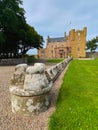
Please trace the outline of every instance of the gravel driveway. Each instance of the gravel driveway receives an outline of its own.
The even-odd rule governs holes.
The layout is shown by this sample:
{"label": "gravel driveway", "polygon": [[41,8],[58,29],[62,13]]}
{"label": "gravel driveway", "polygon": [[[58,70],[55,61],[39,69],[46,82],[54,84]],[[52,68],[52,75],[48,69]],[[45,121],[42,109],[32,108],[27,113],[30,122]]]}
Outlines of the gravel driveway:
{"label": "gravel driveway", "polygon": [[57,97],[58,91],[61,85],[62,81],[62,77],[63,77],[65,72],[67,68],[65,69],[54,84],[51,92],[51,96],[52,100],[50,108],[45,112],[42,113],[38,115],[33,116],[33,117],[18,115],[13,114],[11,110],[11,104],[9,88],[10,79],[14,71],[15,66],[10,66],[2,67],[1,65],[0,70],[0,130],[47,130],[48,123],[49,119],[49,117],[53,112],[55,109],[55,102]]}

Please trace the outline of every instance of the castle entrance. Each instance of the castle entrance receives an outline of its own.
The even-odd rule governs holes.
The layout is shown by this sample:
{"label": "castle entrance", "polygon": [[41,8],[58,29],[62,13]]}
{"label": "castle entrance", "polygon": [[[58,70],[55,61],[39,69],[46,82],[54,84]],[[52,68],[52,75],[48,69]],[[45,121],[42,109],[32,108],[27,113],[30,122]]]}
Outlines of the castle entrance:
{"label": "castle entrance", "polygon": [[70,54],[71,48],[69,47],[59,47],[55,48],[55,57],[58,58],[64,58],[68,57],[69,52]]}

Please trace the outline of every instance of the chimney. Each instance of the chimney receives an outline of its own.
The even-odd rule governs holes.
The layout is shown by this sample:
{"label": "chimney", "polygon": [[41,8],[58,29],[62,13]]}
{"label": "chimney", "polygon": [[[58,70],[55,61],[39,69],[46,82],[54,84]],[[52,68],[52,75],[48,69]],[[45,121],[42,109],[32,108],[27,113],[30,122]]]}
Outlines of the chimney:
{"label": "chimney", "polygon": [[46,41],[47,45],[48,45],[50,37],[48,35]]}
{"label": "chimney", "polygon": [[64,32],[64,38],[66,38],[66,32]]}

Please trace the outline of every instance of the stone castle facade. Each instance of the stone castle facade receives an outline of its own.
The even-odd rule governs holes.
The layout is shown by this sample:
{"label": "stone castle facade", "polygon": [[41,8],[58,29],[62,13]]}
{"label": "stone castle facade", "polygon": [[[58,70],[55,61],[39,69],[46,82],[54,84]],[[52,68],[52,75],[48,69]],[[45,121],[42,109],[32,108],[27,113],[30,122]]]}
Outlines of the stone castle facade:
{"label": "stone castle facade", "polygon": [[65,37],[50,38],[49,35],[46,41],[47,42],[46,47],[47,48],[43,48],[39,50],[38,51],[38,57],[41,58],[65,58],[69,56],[70,55],[71,55],[75,58],[87,57],[86,56],[86,52],[85,50],[86,46],[86,42],[87,28],[85,27],[84,26],[83,30],[77,30],[77,31],[74,29],[73,29],[70,31],[68,36],[67,36],[65,31],[64,36]]}

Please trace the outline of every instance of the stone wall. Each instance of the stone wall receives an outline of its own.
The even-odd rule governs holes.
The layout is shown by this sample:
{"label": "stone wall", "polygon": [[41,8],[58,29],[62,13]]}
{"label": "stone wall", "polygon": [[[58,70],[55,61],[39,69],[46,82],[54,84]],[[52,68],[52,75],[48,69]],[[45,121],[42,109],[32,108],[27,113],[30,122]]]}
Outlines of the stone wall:
{"label": "stone wall", "polygon": [[25,58],[15,58],[13,59],[0,59],[0,66],[11,65],[15,65],[23,63],[27,63],[27,59]]}
{"label": "stone wall", "polygon": [[86,52],[86,58],[89,58],[98,57],[98,52],[93,53],[89,52]]}
{"label": "stone wall", "polygon": [[46,70],[45,68],[45,64],[41,63],[35,63],[34,66],[29,66],[26,64],[20,64],[15,67],[15,70],[13,75],[12,75],[9,89],[11,94],[11,96],[12,112],[14,113],[26,115],[30,115],[32,116],[41,112],[46,111],[49,107],[51,102],[50,93],[52,86],[54,82],[64,69],[67,65],[72,59],[73,58],[69,58]]}

